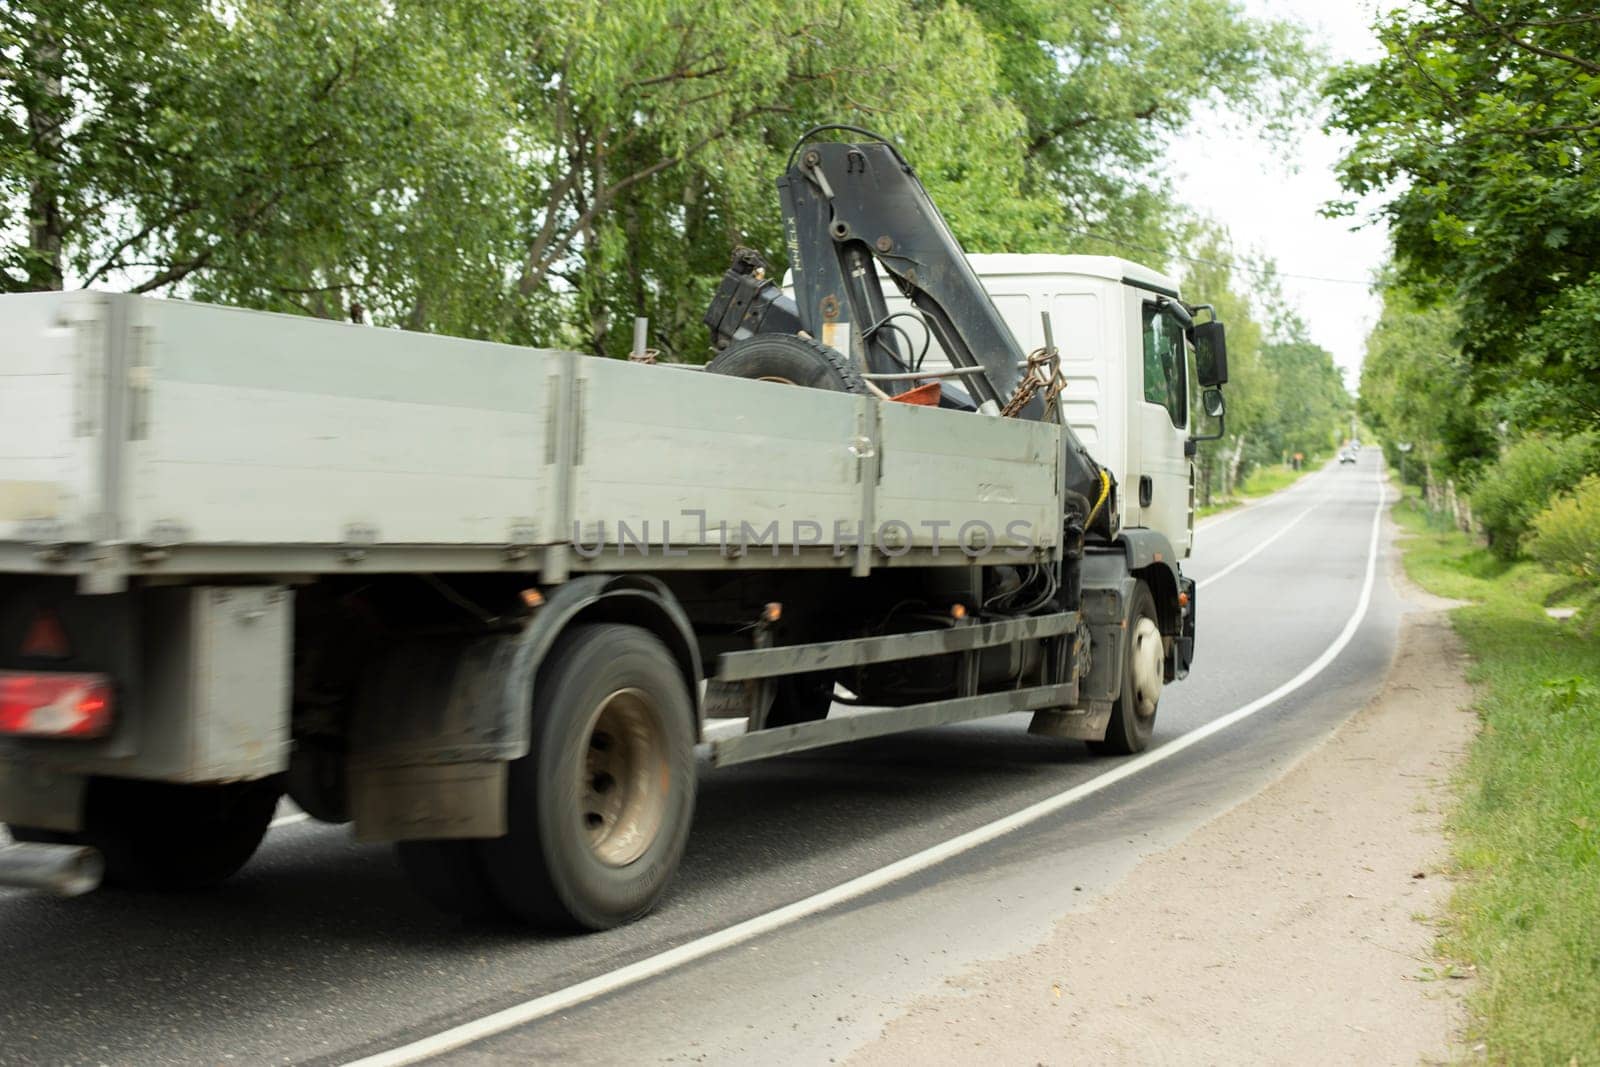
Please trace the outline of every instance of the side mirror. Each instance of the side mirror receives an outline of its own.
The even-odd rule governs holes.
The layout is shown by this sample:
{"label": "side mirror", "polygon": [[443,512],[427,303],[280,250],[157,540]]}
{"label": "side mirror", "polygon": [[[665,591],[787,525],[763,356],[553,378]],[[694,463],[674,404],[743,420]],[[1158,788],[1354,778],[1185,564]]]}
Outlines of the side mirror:
{"label": "side mirror", "polygon": [[1228,373],[1224,324],[1219,321],[1212,320],[1204,323],[1198,323],[1193,327],[1192,336],[1195,352],[1195,365],[1197,382],[1204,388],[1209,390],[1222,385],[1228,381]]}
{"label": "side mirror", "polygon": [[1217,420],[1217,430],[1213,433],[1188,437],[1184,451],[1187,457],[1193,457],[1197,454],[1199,443],[1221,439],[1224,435],[1224,418],[1226,406],[1223,394],[1219,387],[1211,386],[1202,390],[1200,401],[1202,411],[1209,417]]}

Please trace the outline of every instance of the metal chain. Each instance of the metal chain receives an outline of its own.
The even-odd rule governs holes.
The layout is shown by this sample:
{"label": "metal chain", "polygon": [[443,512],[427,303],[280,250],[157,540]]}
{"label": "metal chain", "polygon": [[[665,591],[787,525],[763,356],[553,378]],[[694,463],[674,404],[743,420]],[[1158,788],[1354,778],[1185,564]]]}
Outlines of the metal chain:
{"label": "metal chain", "polygon": [[1028,405],[1040,388],[1046,388],[1047,403],[1052,405],[1067,383],[1059,371],[1058,354],[1056,350],[1040,347],[1027,356],[1027,369],[1010,399],[1001,411],[1001,417],[1015,417]]}

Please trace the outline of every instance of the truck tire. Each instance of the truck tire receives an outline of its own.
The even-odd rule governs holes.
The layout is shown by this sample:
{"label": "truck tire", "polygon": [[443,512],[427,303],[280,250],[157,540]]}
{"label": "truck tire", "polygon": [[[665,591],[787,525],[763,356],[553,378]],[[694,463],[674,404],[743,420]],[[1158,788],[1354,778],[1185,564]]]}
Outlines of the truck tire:
{"label": "truck tire", "polygon": [[296,743],[285,778],[285,792],[298,807],[313,819],[332,824],[344,824],[352,821],[349,805],[348,781],[345,768],[346,753],[328,744],[302,741]]}
{"label": "truck tire", "polygon": [[790,334],[761,334],[735,341],[706,365],[706,372],[848,393],[865,394],[869,391],[857,371],[843,354],[813,339]]}
{"label": "truck tire", "polygon": [[437,910],[469,920],[483,920],[502,916],[504,911],[489,882],[474,840],[458,839],[454,840],[422,840],[397,842],[395,846],[396,859],[414,890]]}
{"label": "truck tire", "polygon": [[775,680],[773,702],[764,721],[768,728],[818,721],[826,717],[833,703],[834,677],[833,672],[814,672],[805,674],[783,676]]}
{"label": "truck tire", "polygon": [[1090,749],[1098,754],[1125,755],[1141,752],[1147,747],[1152,734],[1164,677],[1164,647],[1153,594],[1143,580],[1136,582],[1131,600],[1123,652],[1124,677],[1120,695],[1114,704],[1104,741],[1089,742]]}
{"label": "truck tire", "polygon": [[488,880],[501,904],[515,917],[544,928],[600,930],[623,924],[647,913],[662,894],[682,856],[692,815],[695,790],[693,705],[682,675],[666,645],[642,627],[614,624],[580,624],[563,633],[543,663],[534,686],[530,753],[509,765],[506,836],[476,842]]}
{"label": "truck tire", "polygon": [[147,890],[190,890],[212,887],[238,871],[254,855],[271,821],[283,788],[279,778],[215,785],[198,785],[98,777],[90,780],[85,801],[85,828],[76,834],[12,826],[11,835],[19,841],[88,845],[99,849],[105,861],[104,883],[125,888]]}

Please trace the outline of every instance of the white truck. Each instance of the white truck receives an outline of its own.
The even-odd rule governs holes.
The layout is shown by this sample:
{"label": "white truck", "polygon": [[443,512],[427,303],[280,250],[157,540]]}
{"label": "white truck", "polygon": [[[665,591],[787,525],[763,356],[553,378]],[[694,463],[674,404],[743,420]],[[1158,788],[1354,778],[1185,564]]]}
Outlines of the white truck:
{"label": "white truck", "polygon": [[[183,888],[218,882],[248,861],[285,793],[316,819],[352,823],[358,839],[396,842],[401,864],[427,898],[459,914],[506,913],[540,926],[599,929],[641,916],[660,896],[682,854],[694,801],[697,741],[722,765],[937,724],[1029,710],[1032,731],[1124,754],[1147,744],[1163,684],[1185,674],[1194,648],[1194,586],[1180,571],[1191,535],[1186,337],[1199,345],[1201,383],[1215,388],[1226,376],[1220,324],[1197,322],[1169,280],[1117,259],[1001,256],[976,260],[1010,329],[1041,350],[1007,386],[1007,416],[948,386],[975,381],[960,310],[913,284],[904,291],[919,315],[938,316],[939,351],[909,371],[884,371],[859,320],[826,349],[813,332],[713,331],[722,351],[703,372],[173,301],[89,292],[0,296],[0,817],[18,843],[0,849],[0,883],[78,892],[98,883]],[[786,300],[755,272],[732,270],[708,318],[753,323],[741,294]],[[909,387],[937,382],[944,409],[897,401]],[[849,387],[795,388],[781,383],[824,372]],[[840,157],[831,185],[845,189],[858,161]],[[1041,335],[1052,323],[1065,340],[1059,358]],[[1019,363],[1015,341],[990,368]]]}

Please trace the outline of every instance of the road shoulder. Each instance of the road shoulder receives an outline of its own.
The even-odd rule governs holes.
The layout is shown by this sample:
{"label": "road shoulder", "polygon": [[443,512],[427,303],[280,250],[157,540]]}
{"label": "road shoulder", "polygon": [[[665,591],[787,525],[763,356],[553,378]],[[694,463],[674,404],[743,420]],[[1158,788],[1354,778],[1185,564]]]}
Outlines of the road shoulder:
{"label": "road shoulder", "polygon": [[1436,1063],[1458,1057],[1464,981],[1433,955],[1433,919],[1442,914],[1451,886],[1440,873],[1448,858],[1442,823],[1449,781],[1476,729],[1462,648],[1436,598],[1412,587],[1406,597],[1429,608],[1406,616],[1394,665],[1376,699],[1276,782],[1170,849],[1145,859],[1110,895],[1060,921],[1046,943],[1020,956],[983,965],[951,983],[953,991],[919,1001],[850,1059],[859,1064],[970,1062],[977,1054],[1003,1063],[1300,1062]]}

